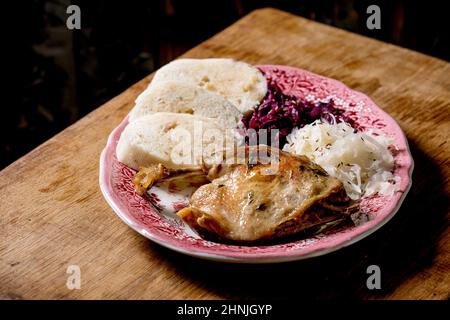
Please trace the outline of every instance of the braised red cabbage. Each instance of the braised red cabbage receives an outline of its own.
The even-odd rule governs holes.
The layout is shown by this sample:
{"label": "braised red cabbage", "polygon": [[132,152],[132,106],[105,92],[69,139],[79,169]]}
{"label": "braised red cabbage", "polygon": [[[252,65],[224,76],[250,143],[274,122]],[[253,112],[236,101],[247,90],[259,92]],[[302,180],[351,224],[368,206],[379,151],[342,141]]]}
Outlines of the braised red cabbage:
{"label": "braised red cabbage", "polygon": [[280,149],[286,142],[286,136],[296,127],[300,128],[317,120],[321,120],[330,123],[334,123],[334,121],[344,121],[353,125],[352,119],[345,115],[343,110],[335,107],[333,100],[325,103],[321,102],[316,104],[306,100],[284,94],[279,86],[273,81],[268,80],[268,91],[265,97],[259,106],[250,114],[244,116],[242,121],[246,129],[254,129],[258,132],[259,129],[265,129],[269,132],[273,129],[279,129],[279,139]]}

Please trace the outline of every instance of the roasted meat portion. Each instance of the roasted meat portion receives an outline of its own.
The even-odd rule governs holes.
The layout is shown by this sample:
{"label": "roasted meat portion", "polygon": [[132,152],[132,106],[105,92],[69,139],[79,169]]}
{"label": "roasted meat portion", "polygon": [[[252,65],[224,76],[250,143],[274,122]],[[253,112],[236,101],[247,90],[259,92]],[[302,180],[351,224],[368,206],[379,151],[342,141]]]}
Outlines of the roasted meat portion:
{"label": "roasted meat portion", "polygon": [[246,161],[233,161],[238,163],[218,165],[210,168],[208,176],[211,182],[202,186],[195,191],[190,200],[190,205],[178,212],[179,216],[202,235],[208,237],[221,240],[248,243],[271,240],[295,234],[305,230],[348,217],[352,205],[341,182],[335,178],[330,176],[319,166],[311,162],[307,157],[299,156],[266,147],[268,157],[272,157],[275,150],[278,156],[272,158],[278,161],[275,171],[273,164],[254,159],[257,147],[242,147],[246,151],[239,154],[244,155]]}
{"label": "roasted meat portion", "polygon": [[165,167],[161,164],[157,164],[152,166],[146,167],[141,167],[139,171],[136,174],[133,179],[133,183],[135,187],[136,192],[142,195],[145,191],[149,189],[157,182],[169,176],[171,172]]}

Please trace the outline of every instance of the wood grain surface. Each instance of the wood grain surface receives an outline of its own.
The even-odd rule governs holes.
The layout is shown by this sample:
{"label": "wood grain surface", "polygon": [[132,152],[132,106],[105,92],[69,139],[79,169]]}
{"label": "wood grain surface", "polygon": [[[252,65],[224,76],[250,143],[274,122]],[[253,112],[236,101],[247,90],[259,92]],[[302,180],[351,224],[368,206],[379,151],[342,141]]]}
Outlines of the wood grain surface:
{"label": "wood grain surface", "polygon": [[[448,299],[450,290],[450,266],[448,217],[449,207],[449,155],[450,64],[431,57],[310,21],[293,15],[272,9],[261,9],[253,12],[222,32],[186,53],[183,57],[230,57],[254,64],[278,64],[299,67],[343,82],[350,87],[368,94],[399,122],[408,138],[415,163],[412,189],[394,219],[373,235],[343,250],[318,258],[299,262],[271,265],[232,265],[198,260],[169,251],[140,236],[121,221],[103,199],[98,184],[99,156],[111,131],[130,110],[136,97],[150,81],[151,75],[130,88],[5,169],[0,174],[0,299],[73,299],[134,298],[157,299],[285,298],[302,299],[360,298],[369,299]],[[381,267],[383,289],[373,291],[366,288],[366,268],[373,263]],[[81,289],[69,290],[66,286],[68,265],[78,265],[81,270]]]}

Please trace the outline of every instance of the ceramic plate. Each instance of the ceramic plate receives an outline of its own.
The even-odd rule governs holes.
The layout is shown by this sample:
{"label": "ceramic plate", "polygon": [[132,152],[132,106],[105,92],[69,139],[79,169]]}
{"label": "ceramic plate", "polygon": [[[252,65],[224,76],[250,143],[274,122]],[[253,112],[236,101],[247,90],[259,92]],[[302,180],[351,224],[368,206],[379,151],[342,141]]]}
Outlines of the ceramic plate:
{"label": "ceramic plate", "polygon": [[392,218],[399,208],[410,187],[413,163],[404,134],[396,122],[370,99],[365,95],[350,89],[338,81],[314,74],[298,68],[270,65],[257,66],[265,73],[266,77],[275,80],[285,93],[309,100],[318,101],[332,99],[337,107],[346,110],[346,114],[356,121],[362,130],[372,129],[392,137],[398,150],[394,153],[395,163],[395,174],[401,178],[398,190],[394,195],[388,197],[377,195],[363,198],[361,204],[362,211],[368,219],[365,223],[309,238],[287,243],[261,246],[245,246],[224,244],[203,240],[176,216],[176,212],[187,205],[187,195],[190,190],[180,190],[162,185],[155,186],[143,197],[135,193],[132,181],[135,171],[118,162],[115,153],[115,148],[122,131],[128,123],[127,117],[110,135],[107,144],[101,155],[100,162],[100,186],[105,199],[120,218],[137,232],[161,245],[182,253],[201,258],[230,262],[249,263],[266,263],[298,260],[326,254],[356,242],[374,232]]}

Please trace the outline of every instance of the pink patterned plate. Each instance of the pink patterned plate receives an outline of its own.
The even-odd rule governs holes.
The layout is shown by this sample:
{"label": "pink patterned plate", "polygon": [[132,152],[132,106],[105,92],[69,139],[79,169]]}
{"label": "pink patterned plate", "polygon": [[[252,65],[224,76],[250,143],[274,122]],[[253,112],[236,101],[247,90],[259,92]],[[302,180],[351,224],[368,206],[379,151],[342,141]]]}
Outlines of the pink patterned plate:
{"label": "pink patterned plate", "polygon": [[100,162],[100,186],[105,199],[121,219],[137,232],[163,246],[188,255],[213,260],[244,263],[266,263],[298,260],[322,255],[339,249],[354,243],[374,232],[390,220],[398,210],[410,187],[413,162],[405,136],[396,122],[364,94],[351,90],[341,82],[311,73],[301,69],[291,67],[270,65],[257,66],[265,72],[267,78],[274,79],[284,92],[303,98],[316,101],[333,99],[336,106],[346,110],[346,114],[356,121],[363,130],[370,128],[392,137],[398,150],[395,154],[395,174],[401,178],[398,191],[390,197],[376,195],[362,199],[361,208],[369,220],[355,227],[349,227],[326,234],[322,234],[309,238],[282,244],[259,246],[244,246],[216,243],[202,239],[176,216],[176,212],[187,204],[187,190],[175,190],[163,185],[158,185],[152,188],[147,197],[142,197],[135,193],[131,180],[135,172],[117,161],[115,154],[115,148],[121,133],[128,122],[127,118],[110,134],[107,144],[101,155]]}

